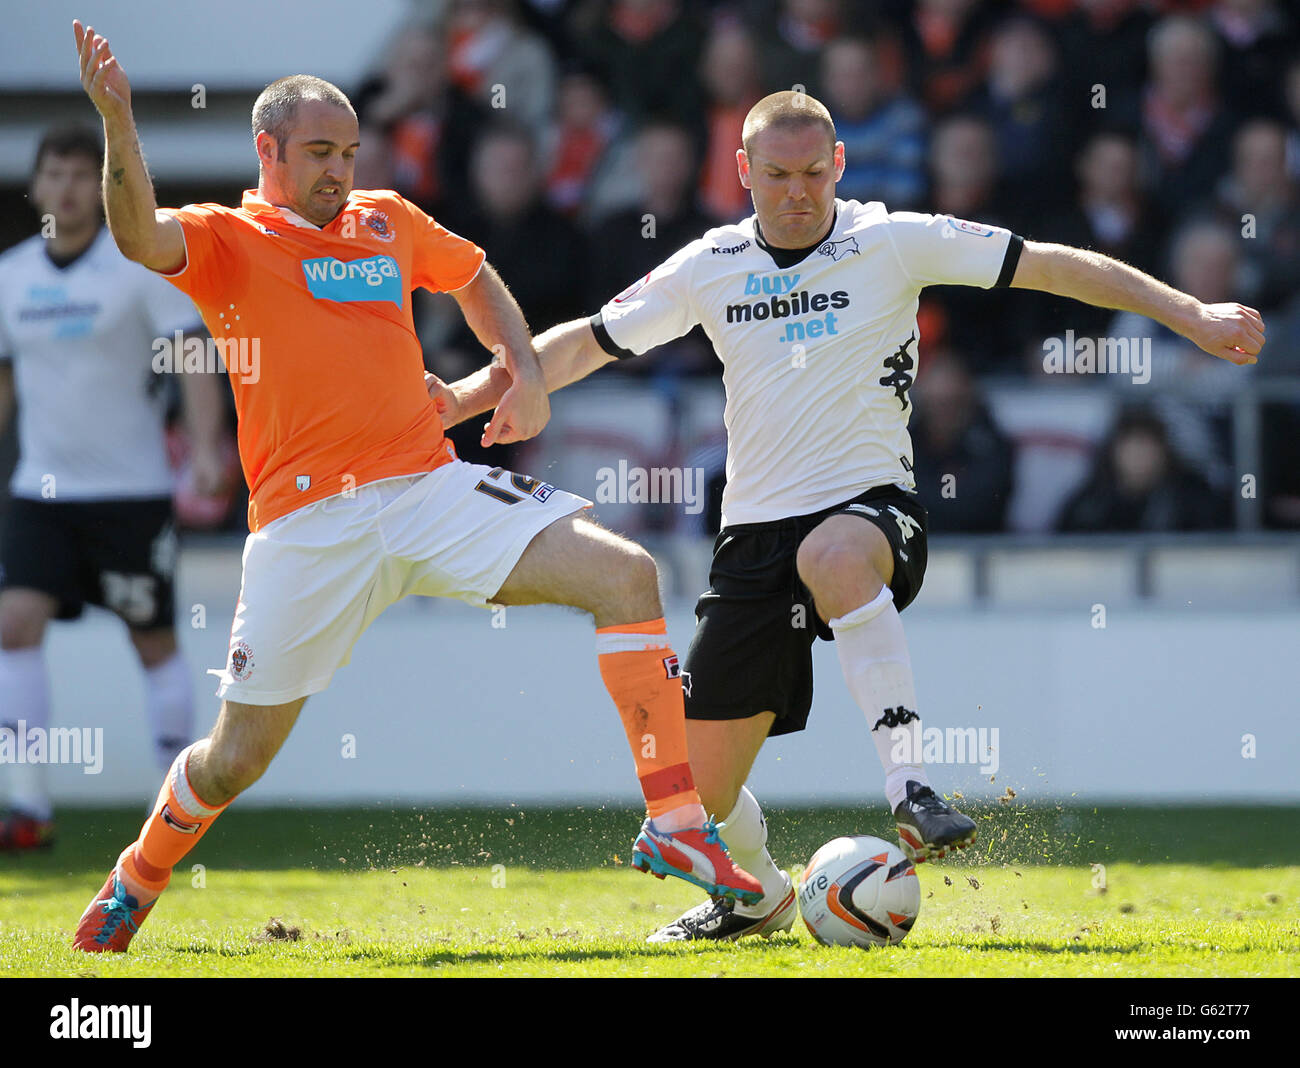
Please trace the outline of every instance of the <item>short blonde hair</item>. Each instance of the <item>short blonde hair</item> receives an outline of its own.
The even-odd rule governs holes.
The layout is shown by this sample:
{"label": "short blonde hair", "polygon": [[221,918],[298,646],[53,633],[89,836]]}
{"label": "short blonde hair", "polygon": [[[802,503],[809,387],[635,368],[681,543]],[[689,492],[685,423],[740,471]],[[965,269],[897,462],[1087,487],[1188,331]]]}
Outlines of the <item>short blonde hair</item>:
{"label": "short blonde hair", "polygon": [[742,144],[747,154],[751,151],[752,137],[766,129],[773,128],[793,129],[812,125],[823,128],[833,149],[837,139],[833,121],[827,108],[819,101],[804,92],[783,91],[768,95],[753,106],[747,115],[742,128]]}

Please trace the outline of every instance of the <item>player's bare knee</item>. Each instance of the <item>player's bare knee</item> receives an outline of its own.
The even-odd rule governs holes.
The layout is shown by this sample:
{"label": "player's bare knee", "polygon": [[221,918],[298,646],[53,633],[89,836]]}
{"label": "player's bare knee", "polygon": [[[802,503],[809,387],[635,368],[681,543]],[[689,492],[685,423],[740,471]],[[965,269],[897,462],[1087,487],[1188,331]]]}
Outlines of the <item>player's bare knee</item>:
{"label": "player's bare knee", "polygon": [[600,602],[593,611],[598,627],[628,622],[639,622],[657,618],[663,614],[659,591],[658,568],[653,558],[645,549],[633,542],[627,542],[617,564],[606,573]]}
{"label": "player's bare knee", "polygon": [[827,619],[846,614],[870,600],[883,588],[884,582],[873,564],[856,545],[829,538],[817,538],[815,534],[805,539],[798,550],[796,565],[800,578],[812,593],[820,614]]}
{"label": "player's bare knee", "polygon": [[829,538],[818,537],[815,533],[804,540],[799,547],[796,558],[796,565],[800,580],[816,595],[832,590],[856,564],[860,567],[861,561],[848,547]]}
{"label": "player's bare knee", "polygon": [[255,745],[223,743],[210,738],[202,763],[200,781],[192,783],[202,800],[211,805],[224,805],[253,785],[264,773],[275,754]]}

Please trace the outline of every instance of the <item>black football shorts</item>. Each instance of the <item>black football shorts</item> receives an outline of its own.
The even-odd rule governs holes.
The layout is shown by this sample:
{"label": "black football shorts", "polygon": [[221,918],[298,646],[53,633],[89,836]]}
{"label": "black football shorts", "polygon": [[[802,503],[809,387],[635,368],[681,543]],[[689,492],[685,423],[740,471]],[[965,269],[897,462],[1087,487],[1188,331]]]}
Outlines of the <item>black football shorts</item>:
{"label": "black football shorts", "polygon": [[883,531],[893,551],[894,571],[890,586],[898,611],[910,604],[921,588],[927,561],[927,513],[913,494],[893,485],[872,488],[850,500],[809,515],[762,523],[724,527],[715,542],[709,589],[700,596],[696,608],[697,626],[683,666],[686,718],[717,720],[748,718],[769,710],[776,714],[770,736],[804,730],[813,695],[812,644],[815,639],[834,640],[833,631],[818,617],[811,594],[796,572],[796,554],[803,539],[826,518],[840,513],[860,516]]}
{"label": "black football shorts", "polygon": [[88,501],[44,501],[16,498],[9,503],[0,537],[0,588],[34,588],[58,599],[57,619],[78,619],[87,603],[106,607],[133,629],[171,627],[175,621],[173,584],[176,541],[171,499]]}

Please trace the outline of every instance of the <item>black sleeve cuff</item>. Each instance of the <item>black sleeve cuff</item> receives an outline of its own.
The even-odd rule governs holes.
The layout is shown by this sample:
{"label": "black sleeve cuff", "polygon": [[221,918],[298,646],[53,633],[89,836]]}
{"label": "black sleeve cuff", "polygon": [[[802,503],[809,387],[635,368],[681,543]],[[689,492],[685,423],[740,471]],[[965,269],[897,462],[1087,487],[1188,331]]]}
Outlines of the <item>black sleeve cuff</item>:
{"label": "black sleeve cuff", "polygon": [[637,354],[616,344],[610,335],[603,321],[602,312],[598,312],[590,317],[589,322],[597,342],[603,351],[609,355],[619,359],[633,358]]}
{"label": "black sleeve cuff", "polygon": [[1024,243],[1023,237],[1013,234],[1008,244],[999,276],[994,284],[993,288],[1006,287],[1010,285],[1015,273]]}

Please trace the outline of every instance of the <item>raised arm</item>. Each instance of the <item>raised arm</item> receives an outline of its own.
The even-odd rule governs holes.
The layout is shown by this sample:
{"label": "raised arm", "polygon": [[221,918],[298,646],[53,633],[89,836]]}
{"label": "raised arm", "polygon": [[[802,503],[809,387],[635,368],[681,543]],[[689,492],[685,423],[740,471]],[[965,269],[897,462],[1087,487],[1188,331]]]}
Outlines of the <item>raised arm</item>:
{"label": "raised arm", "polygon": [[[584,377],[615,359],[599,346],[588,319],[579,319],[553,327],[535,339],[534,344],[548,394]],[[450,385],[444,385],[432,375],[427,376],[430,393],[439,404],[446,425],[451,426],[495,407],[510,383],[509,374],[495,359],[492,364]]]}
{"label": "raised arm", "polygon": [[1041,290],[1103,307],[1135,312],[1161,323],[1185,337],[1210,354],[1238,365],[1255,363],[1265,340],[1263,319],[1257,310],[1236,303],[1206,304],[1130,266],[1098,253],[1067,246],[1026,241],[1010,285],[1017,288]]}
{"label": "raised arm", "polygon": [[173,273],[186,265],[186,253],[182,229],[176,220],[158,211],[152,183],[146,168],[131,109],[130,86],[126,76],[104,37],[74,20],[74,34],[79,55],[82,86],[103,119],[105,139],[104,201],[108,226],[123,256],[157,271]]}

